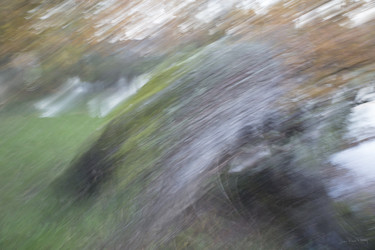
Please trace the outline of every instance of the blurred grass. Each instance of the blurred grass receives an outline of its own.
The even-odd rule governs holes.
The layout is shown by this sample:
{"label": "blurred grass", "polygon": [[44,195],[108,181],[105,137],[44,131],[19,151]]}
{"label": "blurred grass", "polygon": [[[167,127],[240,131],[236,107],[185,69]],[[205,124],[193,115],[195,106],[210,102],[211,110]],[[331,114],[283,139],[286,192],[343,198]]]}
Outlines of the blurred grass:
{"label": "blurred grass", "polygon": [[[138,190],[138,185],[128,186],[141,170],[136,159],[130,166],[116,174],[121,185],[113,187],[121,192],[108,192],[93,199],[79,202],[65,197],[59,197],[55,183],[71,165],[72,161],[89,147],[101,132],[104,125],[120,114],[128,113],[152,96],[165,88],[174,80],[187,72],[178,72],[182,65],[174,65],[170,60],[156,68],[155,74],[147,85],[142,88],[139,92],[121,105],[110,116],[103,118],[93,118],[79,108],[62,116],[50,118],[39,118],[32,110],[31,105],[22,102],[10,106],[0,111],[0,184],[0,249],[88,249],[97,248],[108,240],[121,223],[135,212],[129,202]],[[152,122],[140,136],[144,133],[149,134],[154,130]],[[133,148],[136,136],[125,145]],[[183,55],[182,60],[189,58]]]}
{"label": "blurred grass", "polygon": [[[51,182],[65,170],[77,152],[81,151],[85,141],[96,129],[104,125],[103,119],[89,117],[88,115],[67,115],[56,118],[38,118],[36,115],[24,112],[20,109],[0,113],[0,205],[0,249],[80,249],[88,245],[89,235],[93,229],[99,230],[98,223],[94,217],[88,213],[79,218],[66,214],[62,216],[57,216],[61,207],[51,192]],[[72,211],[68,213],[80,215],[79,211]],[[98,240],[101,235],[97,234]]]}
{"label": "blurred grass", "polygon": [[[103,118],[93,118],[79,108],[62,116],[50,118],[39,118],[32,110],[31,105],[22,102],[7,107],[0,112],[0,184],[0,249],[88,249],[97,248],[111,238],[119,224],[135,212],[129,202],[138,190],[138,185],[128,186],[141,170],[136,167],[140,165],[133,162],[131,170],[135,173],[129,172],[129,168],[123,169],[128,174],[121,172],[116,175],[122,185],[118,186],[122,191],[102,194],[94,199],[78,202],[68,198],[59,196],[55,183],[71,165],[72,161],[89,147],[101,132],[104,125],[120,114],[128,113],[149,98],[166,87],[177,77],[186,72],[177,73],[181,66],[164,64],[155,72],[160,72],[153,76],[149,83],[134,96],[124,103],[107,117]],[[134,139],[125,145],[134,146]],[[148,128],[153,131],[152,123]],[[121,189],[126,187],[126,191]]]}

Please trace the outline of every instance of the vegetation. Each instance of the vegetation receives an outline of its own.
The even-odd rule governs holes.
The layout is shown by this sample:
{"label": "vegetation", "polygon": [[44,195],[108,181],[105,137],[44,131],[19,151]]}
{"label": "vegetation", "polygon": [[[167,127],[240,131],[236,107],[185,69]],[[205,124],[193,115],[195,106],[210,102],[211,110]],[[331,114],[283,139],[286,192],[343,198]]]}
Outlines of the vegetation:
{"label": "vegetation", "polygon": [[86,237],[92,233],[92,229],[97,230],[99,237],[101,228],[97,228],[93,213],[83,213],[83,208],[72,208],[67,204],[61,204],[51,193],[51,182],[63,172],[69,165],[76,152],[82,150],[81,148],[88,136],[92,134],[104,124],[103,120],[89,117],[85,115],[68,115],[56,118],[41,118],[25,113],[25,107],[19,107],[20,111],[4,112],[0,113],[0,134],[2,138],[0,149],[1,194],[0,198],[1,206],[1,212],[0,249],[49,249],[53,248],[74,249],[87,246],[92,242]]}
{"label": "vegetation", "polygon": [[[11,90],[0,103],[0,115],[0,226],[0,249],[87,249],[135,246],[168,249],[276,249],[300,246],[310,247],[315,243],[303,223],[307,222],[323,227],[321,231],[328,234],[336,229],[335,219],[327,215],[333,211],[338,212],[338,223],[357,240],[363,238],[373,244],[375,219],[364,199],[374,197],[359,197],[354,203],[364,204],[359,217],[345,202],[334,204],[335,211],[325,205],[331,203],[319,182],[311,190],[302,184],[317,181],[304,173],[324,171],[321,159],[325,159],[338,148],[348,146],[340,139],[354,93],[344,92],[336,104],[329,99],[343,87],[354,90],[373,79],[375,47],[373,21],[354,29],[340,25],[348,20],[344,12],[324,22],[318,19],[299,29],[294,26],[294,18],[326,2],[322,1],[300,1],[286,7],[281,4],[274,5],[267,14],[258,15],[253,11],[230,11],[200,29],[196,29],[187,34],[181,34],[176,27],[189,19],[182,10],[177,19],[166,24],[162,36],[157,36],[157,44],[150,37],[141,41],[123,41],[109,45],[108,40],[121,33],[128,19],[108,30],[103,41],[93,39],[96,30],[89,22],[116,14],[117,10],[111,9],[92,19],[84,19],[81,12],[95,5],[96,1],[77,1],[77,8],[64,17],[60,16],[38,30],[43,11],[59,5],[62,1],[40,1],[7,0],[0,2],[0,12],[4,17],[0,22],[0,78]],[[228,145],[214,167],[215,174],[205,180],[204,197],[188,205],[180,217],[174,217],[169,232],[148,242],[149,225],[143,218],[145,200],[157,203],[149,189],[152,184],[167,172],[166,166],[178,150],[183,150],[192,138],[202,136],[198,130],[226,122],[227,117],[205,123],[206,116],[227,111],[216,109],[229,100],[235,101],[244,89],[236,89],[251,66],[265,63],[273,69],[268,57],[276,61],[280,71],[272,71],[267,74],[288,79],[271,86],[275,88],[285,85],[289,92],[278,104],[289,109],[301,109],[310,119],[305,118],[297,125],[285,120],[291,126],[261,132],[261,138],[246,138],[248,145]],[[151,77],[149,82],[105,118],[94,118],[79,110],[54,118],[38,118],[31,109],[34,99],[54,92],[69,77],[78,76],[84,81],[101,84],[104,89],[112,86],[122,77],[130,79],[147,72]],[[263,160],[258,173],[243,171],[240,175],[228,174],[231,159],[260,141],[271,148],[275,156]],[[270,55],[264,53],[254,59],[247,54],[247,47],[265,43],[277,53]],[[328,110],[328,105],[331,110],[329,123],[314,131],[318,122],[325,122],[320,115]],[[143,228],[139,244],[132,242],[131,234]],[[259,85],[268,85],[274,78],[260,78]],[[301,121],[287,113],[275,118],[277,124],[288,116]],[[302,243],[286,233],[292,231],[301,236]],[[148,54],[137,47],[143,43],[150,46]],[[322,211],[321,219],[303,220]],[[348,0],[348,10],[361,5]],[[194,3],[187,10],[199,10],[199,4]],[[308,192],[298,198],[296,189]],[[214,42],[220,40],[225,46],[215,46]],[[126,6],[131,1],[124,1],[120,7]],[[212,98],[205,101],[207,92]],[[39,6],[41,11],[31,11]],[[300,217],[294,216],[297,209]],[[311,230],[318,230],[314,225]]]}
{"label": "vegetation", "polygon": [[[73,181],[65,182],[72,172],[65,174],[72,162],[77,161],[77,152],[84,152],[100,134],[103,130],[102,126],[111,119],[90,118],[86,113],[69,113],[63,116],[55,118],[39,118],[28,108],[29,104],[20,104],[9,107],[1,112],[0,134],[2,138],[0,156],[1,173],[3,186],[1,199],[1,222],[2,227],[0,244],[1,248],[10,249],[48,249],[52,248],[73,249],[88,248],[102,244],[107,240],[112,237],[120,222],[134,213],[136,203],[131,207],[132,200],[140,190],[140,182],[136,179],[143,178],[145,170],[149,171],[152,164],[157,159],[158,151],[155,144],[153,150],[136,145],[154,132],[160,122],[155,119],[155,107],[151,107],[144,113],[132,118],[126,126],[118,121],[110,124],[110,129],[104,130],[112,132],[117,130],[112,126],[124,126],[126,133],[133,136],[121,146],[121,152],[133,151],[133,155],[123,165],[129,166],[116,173],[116,190],[121,191],[101,194],[99,198],[92,200],[81,200],[79,195],[76,200],[66,196],[67,192],[80,190],[93,192],[102,172],[98,171],[97,177],[91,174],[92,169],[86,170],[92,166],[84,166],[79,170],[77,182]],[[128,112],[165,87],[183,73],[177,65],[158,73],[153,77],[148,85],[122,106],[117,112]],[[105,131],[106,142],[99,147],[112,147],[116,140],[125,141],[128,136],[120,134],[113,134],[108,137]],[[100,162],[106,158],[99,154],[95,159],[98,163],[98,170],[107,162]],[[148,124],[142,128],[138,124]],[[159,66],[160,70],[167,66]]]}

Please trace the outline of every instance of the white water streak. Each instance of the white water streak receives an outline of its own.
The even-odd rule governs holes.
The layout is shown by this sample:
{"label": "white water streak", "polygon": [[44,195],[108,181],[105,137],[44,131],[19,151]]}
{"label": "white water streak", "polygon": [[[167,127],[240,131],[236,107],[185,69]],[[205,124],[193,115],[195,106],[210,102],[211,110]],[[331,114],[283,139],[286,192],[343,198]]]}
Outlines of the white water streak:
{"label": "white water streak", "polygon": [[66,110],[75,104],[79,100],[82,95],[86,94],[89,90],[89,84],[85,82],[81,82],[81,81],[78,77],[74,77],[67,80],[65,84],[63,84],[61,88],[54,94],[36,103],[34,106],[41,112],[40,117],[52,117],[56,116],[62,112]]}
{"label": "white water streak", "polygon": [[143,75],[136,77],[131,83],[127,83],[125,79],[120,79],[115,88],[111,89],[96,97],[90,100],[87,105],[88,105],[89,111],[92,116],[96,116],[103,117],[107,115],[116,107],[121,103],[134,94],[147,83],[149,79],[149,75]]}

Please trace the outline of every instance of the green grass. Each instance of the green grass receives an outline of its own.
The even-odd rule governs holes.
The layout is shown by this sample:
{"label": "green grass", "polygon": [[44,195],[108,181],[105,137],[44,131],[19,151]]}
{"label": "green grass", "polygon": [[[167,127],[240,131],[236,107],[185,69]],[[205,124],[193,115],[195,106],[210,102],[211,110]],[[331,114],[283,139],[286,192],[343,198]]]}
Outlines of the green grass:
{"label": "green grass", "polygon": [[[150,81],[139,92],[124,103],[108,117],[102,118],[93,118],[84,113],[67,114],[56,118],[40,118],[31,112],[30,105],[20,103],[0,113],[0,249],[90,249],[91,246],[98,247],[112,237],[121,222],[127,219],[135,208],[127,202],[138,192],[138,185],[128,186],[144,168],[137,168],[144,163],[141,158],[132,157],[126,162],[134,168],[124,168],[116,174],[116,178],[120,183],[111,187],[117,189],[85,202],[75,203],[73,199],[59,197],[55,184],[71,165],[73,160],[83,152],[87,150],[103,131],[104,125],[115,117],[119,117],[132,111],[146,100],[169,85],[187,71],[181,71],[182,65],[170,64],[166,63],[158,67]],[[129,126],[137,131],[131,131],[133,136],[123,146],[123,150],[128,150],[136,145],[139,137],[146,137],[155,130],[156,121],[149,124],[138,133],[139,128],[131,126],[143,119],[147,120],[153,118],[152,114],[142,114],[133,122]],[[150,157],[157,158],[156,151]],[[138,148],[142,153],[148,150]]]}
{"label": "green grass", "polygon": [[[0,112],[0,239],[0,249],[80,249],[88,245],[88,241],[92,238],[91,234],[99,229],[98,216],[93,216],[92,212],[83,207],[68,209],[61,214],[62,207],[55,196],[51,184],[68,166],[77,153],[83,150],[89,143],[87,138],[91,138],[93,133],[104,124],[103,119],[93,118],[86,115],[67,115],[56,118],[39,118],[34,115],[12,110],[12,112]],[[100,239],[99,232],[95,238]]]}
{"label": "green grass", "polygon": [[[151,80],[135,95],[122,104],[110,116],[103,118],[93,118],[82,112],[76,112],[53,118],[40,118],[31,112],[31,106],[21,102],[15,106],[0,112],[0,249],[84,249],[97,248],[112,238],[116,234],[115,230],[134,213],[135,206],[129,201],[139,192],[140,186],[132,184],[139,174],[154,161],[148,158],[158,158],[158,150],[151,151],[137,144],[137,140],[142,141],[155,131],[161,125],[155,120],[153,108],[139,114],[133,112],[135,108],[140,106],[146,100],[165,88],[178,78],[187,73],[187,64],[191,63],[190,55],[179,55],[179,64],[174,63],[175,58],[166,61],[157,67],[153,72]],[[127,127],[132,135],[122,147],[122,151],[129,151],[134,154],[123,165],[128,167],[123,167],[115,174],[114,183],[108,185],[109,191],[83,202],[77,202],[72,198],[59,196],[61,190],[55,191],[60,185],[55,185],[71,166],[74,159],[89,148],[103,131],[104,125],[116,117],[121,117],[125,114],[130,114],[131,120]],[[139,122],[148,126],[138,127]],[[140,153],[151,153],[140,157]]]}

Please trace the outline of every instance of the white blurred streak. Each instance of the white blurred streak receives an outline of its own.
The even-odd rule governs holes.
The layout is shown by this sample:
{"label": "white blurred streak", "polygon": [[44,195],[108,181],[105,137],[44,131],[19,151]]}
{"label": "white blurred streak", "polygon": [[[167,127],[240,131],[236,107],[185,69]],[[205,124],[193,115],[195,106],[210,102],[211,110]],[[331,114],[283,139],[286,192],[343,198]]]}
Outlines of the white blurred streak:
{"label": "white blurred streak", "polygon": [[353,108],[352,112],[349,118],[348,135],[351,139],[355,139],[357,141],[361,141],[366,139],[375,137],[375,101],[359,105]]}
{"label": "white blurred streak", "polygon": [[366,23],[371,20],[375,19],[375,3],[370,1],[371,0],[367,0],[368,3],[364,4],[363,6],[345,14],[350,20],[350,22],[345,24],[348,26],[352,28]]}
{"label": "white blurred streak", "polygon": [[78,77],[74,77],[67,80],[65,84],[54,94],[38,102],[34,105],[41,113],[40,117],[53,117],[68,109],[69,108],[79,101],[80,97],[88,92],[90,88],[89,84],[81,81]]}
{"label": "white blurred streak", "polygon": [[334,16],[338,11],[342,9],[342,8],[345,4],[345,0],[334,0],[327,3],[320,6],[320,7],[316,8],[309,12],[299,17],[294,20],[296,28],[300,28],[307,24],[308,23],[318,18],[322,18],[325,20],[327,20]]}
{"label": "white blurred streak", "polygon": [[[82,82],[78,77],[74,77],[67,80],[55,93],[41,100],[34,104],[34,107],[41,112],[40,117],[55,117],[68,110],[77,106],[85,95],[92,91],[91,85],[86,82]],[[95,117],[103,117],[110,113],[114,108],[133,95],[149,81],[150,75],[148,74],[144,74],[134,78],[131,82],[127,82],[124,78],[120,79],[115,86],[105,90],[101,93],[92,98],[87,103],[87,107],[90,114]]]}
{"label": "white blurred streak", "polygon": [[349,171],[346,175],[339,178],[335,180],[330,190],[330,195],[333,197],[338,197],[345,194],[355,193],[358,189],[365,188],[371,185],[375,185],[375,153],[375,140],[371,140],[360,144],[359,145],[340,152],[333,155],[330,159],[331,163]]}
{"label": "white blurred streak", "polygon": [[100,13],[110,7],[114,5],[117,1],[118,0],[104,0],[106,1],[101,1],[97,3],[94,7],[93,15],[96,15]]}
{"label": "white blurred streak", "polygon": [[45,14],[39,19],[43,20],[47,19],[56,14],[61,13],[68,11],[72,11],[77,5],[76,5],[74,0],[68,0],[62,3],[62,4],[57,6],[53,8],[48,9]]}
{"label": "white blurred streak", "polygon": [[281,1],[279,0],[263,0],[265,1],[259,0],[240,0],[242,1],[238,1],[237,8],[247,10],[252,10],[257,14],[262,15],[267,13],[269,8],[273,6],[275,4]]}
{"label": "white blurred streak", "polygon": [[349,21],[344,22],[339,25],[353,28],[360,25],[364,24],[369,21],[373,20],[375,17],[375,3],[370,0],[365,0],[363,1],[359,0],[353,1],[358,4],[362,4],[353,9],[347,9],[348,5],[345,0],[332,0],[300,16],[294,20],[296,28],[301,28],[307,24],[320,18],[320,19],[325,21],[330,19],[336,16],[341,14],[344,16],[349,18]]}
{"label": "white blurred streak", "polygon": [[207,5],[202,5],[201,7],[201,11],[195,15],[195,18],[201,22],[206,23],[208,23],[212,21],[223,13],[231,8],[234,2],[229,0],[227,1],[209,1]]}
{"label": "white blurred streak", "polygon": [[[375,101],[372,101],[363,103],[353,108],[348,120],[348,131],[346,136],[351,142],[360,144],[337,153],[331,156],[330,161],[332,164],[350,171],[345,175],[340,177],[335,181],[331,190],[331,195],[335,197],[366,187],[375,183],[375,139]],[[356,97],[356,101],[363,101],[373,99],[375,98],[375,94],[373,86],[362,89]]]}
{"label": "white blurred streak", "polygon": [[114,108],[133,95],[149,81],[149,75],[145,74],[135,78],[134,80],[129,83],[123,78],[118,81],[117,86],[113,88],[108,90],[96,97],[92,99],[87,103],[89,110],[90,114],[95,117],[103,117],[110,113]]}

